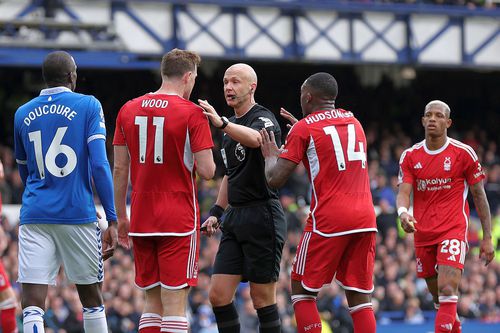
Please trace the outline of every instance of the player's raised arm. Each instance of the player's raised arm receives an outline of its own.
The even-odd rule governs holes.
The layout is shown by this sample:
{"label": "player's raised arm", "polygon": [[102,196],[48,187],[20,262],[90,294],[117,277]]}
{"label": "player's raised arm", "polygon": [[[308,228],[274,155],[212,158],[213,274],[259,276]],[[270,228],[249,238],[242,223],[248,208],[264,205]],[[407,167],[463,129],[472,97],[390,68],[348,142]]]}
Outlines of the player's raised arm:
{"label": "player's raised arm", "polygon": [[238,142],[247,147],[254,148],[258,148],[261,143],[261,138],[259,132],[251,128],[230,122],[228,120],[226,117],[220,117],[217,113],[215,109],[205,100],[198,100],[200,106],[205,110],[204,114],[208,116],[212,124],[217,128],[222,130],[233,139]]}

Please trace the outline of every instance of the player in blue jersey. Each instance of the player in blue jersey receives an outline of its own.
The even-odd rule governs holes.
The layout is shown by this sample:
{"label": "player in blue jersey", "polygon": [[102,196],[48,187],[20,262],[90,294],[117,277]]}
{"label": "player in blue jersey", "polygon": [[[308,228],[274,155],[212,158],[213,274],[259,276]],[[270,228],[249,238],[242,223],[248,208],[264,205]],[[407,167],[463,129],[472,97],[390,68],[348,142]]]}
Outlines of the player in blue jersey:
{"label": "player in blue jersey", "polygon": [[[42,66],[43,77],[48,88],[41,91],[40,95],[17,109],[14,122],[15,155],[21,177],[25,186],[22,202],[19,233],[19,273],[18,281],[22,283],[23,328],[25,333],[44,333],[43,317],[48,285],[54,285],[61,265],[63,263],[67,278],[76,285],[83,308],[84,329],[86,333],[101,333],[108,332],[101,289],[103,278],[103,260],[112,255],[117,241],[116,218],[111,173],[105,150],[106,130],[101,103],[94,97],[73,92],[76,86],[76,63],[67,52],[57,51],[49,54],[45,59]],[[104,209],[109,226],[104,234],[102,246],[101,233],[97,221],[92,188],[92,178]]]}

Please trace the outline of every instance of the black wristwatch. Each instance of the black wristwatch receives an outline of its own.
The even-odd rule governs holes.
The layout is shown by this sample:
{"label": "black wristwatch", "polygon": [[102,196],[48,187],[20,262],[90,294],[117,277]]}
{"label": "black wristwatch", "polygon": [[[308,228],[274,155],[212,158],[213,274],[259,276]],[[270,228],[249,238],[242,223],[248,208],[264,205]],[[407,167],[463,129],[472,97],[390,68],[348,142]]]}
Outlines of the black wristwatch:
{"label": "black wristwatch", "polygon": [[229,120],[226,118],[228,117],[222,116],[219,118],[222,120],[222,124],[219,128],[218,126],[219,129],[223,129],[229,124]]}

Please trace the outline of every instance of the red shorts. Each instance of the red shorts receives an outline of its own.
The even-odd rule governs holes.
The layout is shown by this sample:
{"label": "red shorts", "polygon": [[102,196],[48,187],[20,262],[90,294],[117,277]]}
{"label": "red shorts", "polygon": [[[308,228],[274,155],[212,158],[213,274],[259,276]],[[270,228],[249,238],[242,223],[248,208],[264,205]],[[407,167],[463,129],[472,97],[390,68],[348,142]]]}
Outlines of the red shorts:
{"label": "red shorts", "polygon": [[293,264],[291,278],[297,281],[301,281],[302,285],[306,290],[316,292],[320,290],[323,285],[331,283],[334,278],[340,286],[347,290],[351,290],[366,293],[370,293],[374,290],[373,279],[373,275],[375,255],[376,232],[368,232],[356,233],[333,237],[324,237],[312,232],[304,232],[300,241]]}
{"label": "red shorts", "polygon": [[2,262],[0,262],[0,292],[5,290],[11,286],[9,280],[7,273],[6,273]]}
{"label": "red shorts", "polygon": [[132,237],[135,268],[136,272],[135,283],[141,289],[147,290],[160,285],[164,288],[176,290],[191,286],[196,286],[198,278],[199,232],[186,236],[145,236],[141,237],[137,236]]}
{"label": "red shorts", "polygon": [[463,270],[465,258],[468,250],[468,245],[465,240],[455,239],[444,239],[439,243],[426,246],[415,246],[415,252],[417,268],[417,276],[420,278],[427,278],[435,276],[437,273],[437,265],[444,265],[454,267]]}

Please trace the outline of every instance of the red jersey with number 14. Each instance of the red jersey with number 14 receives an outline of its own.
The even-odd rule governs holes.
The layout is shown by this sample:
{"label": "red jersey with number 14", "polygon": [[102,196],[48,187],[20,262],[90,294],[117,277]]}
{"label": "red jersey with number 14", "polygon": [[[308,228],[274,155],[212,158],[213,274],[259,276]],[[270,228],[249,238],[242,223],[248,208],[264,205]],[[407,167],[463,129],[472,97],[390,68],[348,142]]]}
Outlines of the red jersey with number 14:
{"label": "red jersey with number 14", "polygon": [[370,190],[366,159],[366,139],[362,126],[351,112],[339,109],[314,112],[295,124],[289,132],[285,145],[280,157],[298,164],[302,161],[308,172],[312,187],[311,213],[304,231],[311,231],[326,237],[331,237],[360,232],[377,231],[374,209]]}
{"label": "red jersey with number 14", "polygon": [[127,145],[130,156],[132,191],[130,236],[166,235],[181,236],[194,232],[199,223],[199,210],[197,200],[194,153],[214,147],[207,118],[197,105],[176,95],[160,94],[147,94],[128,102],[122,107],[117,118],[113,145]]}
{"label": "red jersey with number 14", "polygon": [[455,239],[466,240],[469,212],[467,200],[468,187],[482,180],[485,176],[474,150],[470,146],[448,137],[445,145],[438,150],[432,151],[428,149],[423,141],[404,151],[400,159],[400,166],[399,183],[407,183],[413,186],[413,213],[417,223],[414,239],[416,247],[436,244],[445,239]]}

